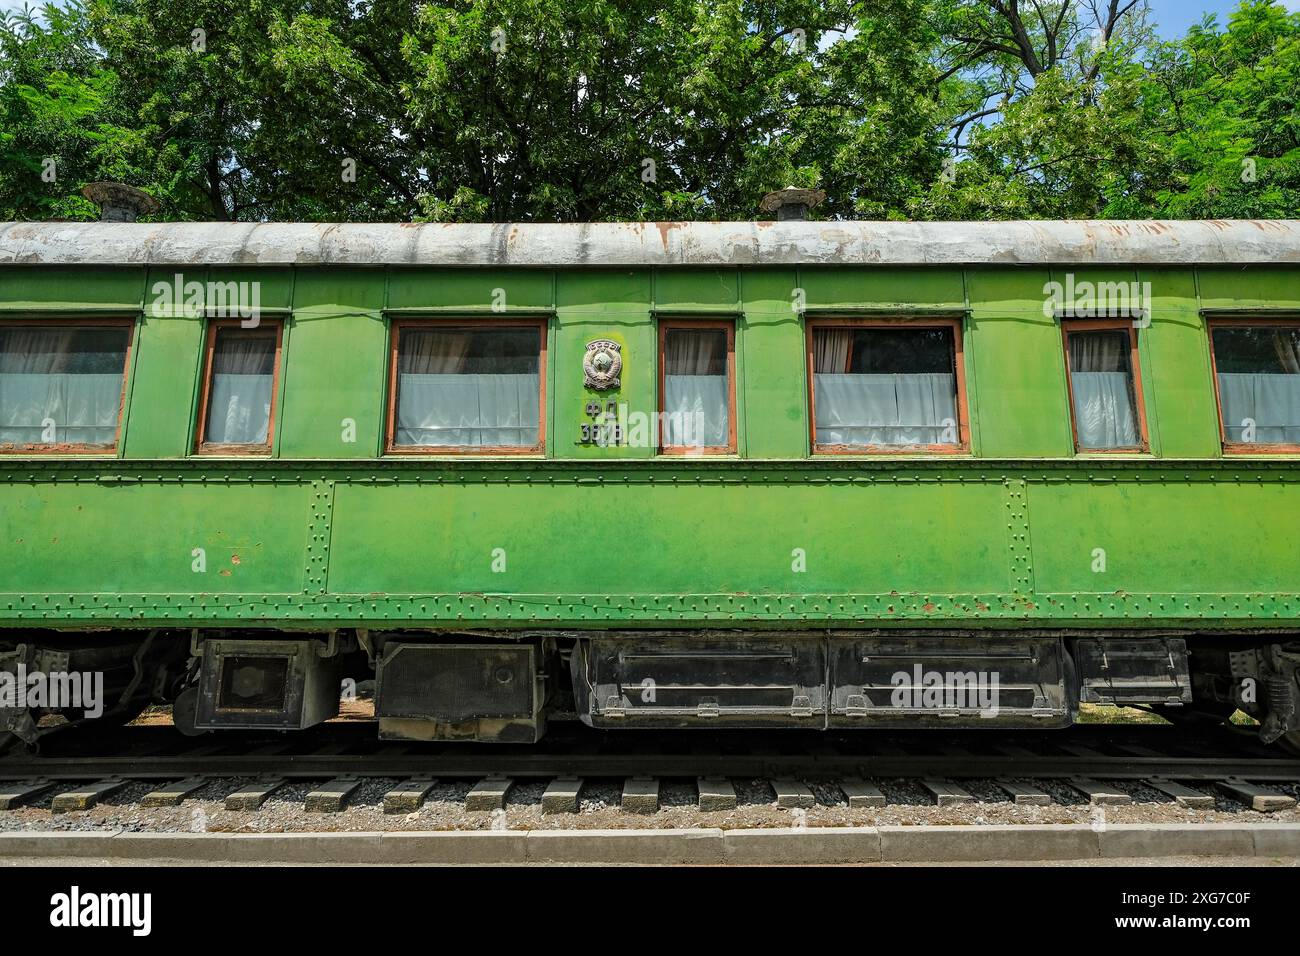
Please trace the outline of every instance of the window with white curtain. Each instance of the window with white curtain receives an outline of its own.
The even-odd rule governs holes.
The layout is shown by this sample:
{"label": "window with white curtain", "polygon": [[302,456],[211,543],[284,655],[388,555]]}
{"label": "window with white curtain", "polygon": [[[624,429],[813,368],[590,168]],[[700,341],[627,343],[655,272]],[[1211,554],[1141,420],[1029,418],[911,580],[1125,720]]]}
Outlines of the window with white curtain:
{"label": "window with white curtain", "polygon": [[1089,328],[1085,325],[1071,327],[1067,325],[1066,334],[1070,389],[1077,449],[1084,451],[1141,450],[1144,446],[1132,358],[1133,344],[1129,327]]}
{"label": "window with white curtain", "polygon": [[662,448],[675,451],[733,450],[730,416],[731,394],[732,343],[730,326],[665,326],[663,333],[663,365],[661,433]]}
{"label": "window with white curtain", "polygon": [[121,409],[127,351],[131,335],[128,323],[79,326],[59,323],[39,326],[0,325],[0,445],[40,451],[41,445],[106,450],[115,448]]}
{"label": "window with white curtain", "polygon": [[1211,335],[1224,440],[1228,444],[1300,446],[1300,325],[1253,325],[1215,323]]}
{"label": "window with white curtain", "polygon": [[815,411],[814,446],[824,448],[894,449],[960,447],[962,443],[960,426],[955,327],[825,325],[812,328],[813,399]]}
{"label": "window with white curtain", "polygon": [[252,329],[245,329],[236,324],[216,327],[213,333],[205,416],[200,441],[200,449],[226,448],[269,451],[279,330],[278,324],[264,324]]}
{"label": "window with white curtain", "polygon": [[401,449],[532,450],[541,445],[541,362],[544,332],[540,324],[523,327],[490,327],[486,325],[459,327],[405,324],[397,328],[397,359],[392,447]]}

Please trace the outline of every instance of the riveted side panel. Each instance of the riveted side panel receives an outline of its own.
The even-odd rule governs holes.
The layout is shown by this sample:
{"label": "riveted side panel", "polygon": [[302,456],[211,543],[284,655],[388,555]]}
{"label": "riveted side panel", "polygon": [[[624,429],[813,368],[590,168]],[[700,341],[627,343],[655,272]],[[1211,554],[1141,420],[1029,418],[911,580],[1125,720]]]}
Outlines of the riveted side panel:
{"label": "riveted side panel", "polygon": [[269,461],[224,463],[193,461],[176,463],[81,463],[13,462],[0,476],[0,537],[7,559],[0,622],[10,626],[44,620],[74,627],[112,620],[142,627],[161,620],[362,626],[385,621],[417,626],[637,625],[938,626],[990,627],[1002,622],[1080,626],[1294,627],[1300,616],[1300,563],[1290,531],[1300,520],[1300,476],[1282,461],[1242,468],[1221,461],[1156,471],[1141,462],[1113,463],[1102,476],[1094,465],[896,463],[867,473],[850,464],[792,466],[733,462],[609,465],[535,462],[400,463],[382,469]]}
{"label": "riveted side panel", "polygon": [[1000,515],[1004,492],[1000,481],[945,482],[941,476],[859,482],[681,481],[646,477],[635,482],[610,477],[593,480],[438,481],[340,485],[336,494],[330,581],[331,592],[488,593],[557,592],[754,595],[788,593],[1007,592],[1009,557]]}
{"label": "riveted side panel", "polygon": [[81,595],[91,599],[127,591],[190,599],[197,594],[245,594],[294,592],[302,590],[307,484],[296,479],[252,482],[236,478],[199,476],[161,480],[123,474],[112,480],[39,480],[6,488],[0,499],[0,536],[5,554],[4,591],[37,595]]}
{"label": "riveted side panel", "polygon": [[1300,528],[1300,490],[1294,481],[1263,481],[1238,475],[1217,476],[1161,473],[1140,480],[1118,481],[1101,478],[1035,485],[1030,492],[1036,550],[1036,578],[1042,591],[1075,594],[1129,592],[1181,591],[1191,594],[1293,591],[1300,582],[1300,551],[1292,535],[1277,534],[1276,527]]}

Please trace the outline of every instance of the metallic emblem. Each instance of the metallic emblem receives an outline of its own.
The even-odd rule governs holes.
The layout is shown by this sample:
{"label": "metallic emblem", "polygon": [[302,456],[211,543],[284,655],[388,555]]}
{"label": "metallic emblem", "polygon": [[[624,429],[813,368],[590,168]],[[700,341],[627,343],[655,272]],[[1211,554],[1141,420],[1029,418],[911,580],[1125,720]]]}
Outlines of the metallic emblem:
{"label": "metallic emblem", "polygon": [[598,390],[606,390],[620,387],[620,375],[623,363],[620,344],[610,340],[597,339],[587,344],[583,364],[586,388]]}

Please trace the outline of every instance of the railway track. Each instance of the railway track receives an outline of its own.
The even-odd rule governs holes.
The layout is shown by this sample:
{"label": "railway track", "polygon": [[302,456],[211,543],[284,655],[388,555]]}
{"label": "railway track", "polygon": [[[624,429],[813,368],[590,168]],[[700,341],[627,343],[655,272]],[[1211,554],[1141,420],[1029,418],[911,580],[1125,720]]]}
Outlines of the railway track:
{"label": "railway track", "polygon": [[918,777],[936,774],[954,778],[997,777],[1050,778],[1088,773],[1115,779],[1138,779],[1155,774],[1203,780],[1232,776],[1287,782],[1300,780],[1300,758],[1261,745],[1251,735],[1218,728],[1195,733],[1162,726],[1081,725],[1053,735],[974,732],[939,734],[933,731],[860,734],[718,732],[704,742],[696,732],[655,733],[653,739],[600,733],[575,724],[532,745],[393,743],[374,739],[372,724],[361,721],[335,723],[292,735],[226,733],[219,737],[183,738],[168,726],[127,727],[108,734],[48,737],[41,753],[12,752],[0,757],[0,781],[38,776],[65,781],[119,773],[137,779],[168,779],[179,773],[226,777],[275,773],[290,779],[311,779],[342,773],[368,778],[417,774],[443,779],[494,775],[533,778],[567,775],[592,778],[647,774],[665,777],[794,775],[832,778],[854,773],[872,776]]}
{"label": "railway track", "polygon": [[962,782],[987,781],[1022,804],[1051,802],[1034,781],[1056,781],[1094,804],[1129,803],[1127,782],[1157,791],[1188,806],[1207,806],[1219,792],[1257,810],[1289,809],[1296,799],[1271,785],[1300,783],[1300,760],[1263,747],[1248,736],[1223,729],[1193,733],[1170,727],[1080,726],[1059,734],[915,733],[834,735],[719,733],[702,742],[698,734],[607,735],[574,725],[547,738],[543,745],[510,746],[389,743],[376,740],[368,723],[335,723],[293,736],[243,735],[188,739],[166,726],[124,728],[109,735],[50,737],[41,754],[11,753],[0,759],[0,808],[18,807],[54,793],[52,809],[85,809],[135,781],[160,784],[143,799],[147,805],[175,804],[212,779],[251,778],[252,782],[225,798],[228,809],[254,809],[286,783],[320,782],[306,797],[307,809],[339,810],[364,779],[393,778],[399,782],[384,802],[396,812],[415,807],[438,779],[476,781],[466,800],[467,809],[498,809],[515,781],[548,781],[543,807],[572,811],[584,782],[623,780],[623,809],[650,813],[658,807],[659,780],[696,780],[701,806],[734,807],[736,794],[728,780],[768,780],[780,807],[812,806],[814,793],[803,781],[826,781],[851,806],[884,806],[885,794],[870,781],[906,778],[922,785],[940,806],[975,800]]}

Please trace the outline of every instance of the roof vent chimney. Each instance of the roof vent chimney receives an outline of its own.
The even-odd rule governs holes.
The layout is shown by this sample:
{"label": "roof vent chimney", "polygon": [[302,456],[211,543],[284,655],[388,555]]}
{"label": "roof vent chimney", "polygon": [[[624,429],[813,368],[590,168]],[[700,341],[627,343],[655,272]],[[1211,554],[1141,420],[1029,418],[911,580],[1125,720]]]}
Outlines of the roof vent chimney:
{"label": "roof vent chimney", "polygon": [[823,190],[791,187],[765,194],[759,208],[764,212],[776,212],[776,220],[806,220],[810,209],[820,204],[826,198]]}
{"label": "roof vent chimney", "polygon": [[94,182],[86,185],[82,191],[83,196],[97,204],[100,209],[100,221],[109,222],[135,222],[139,216],[154,214],[160,207],[158,202],[142,190],[125,184],[112,182]]}

